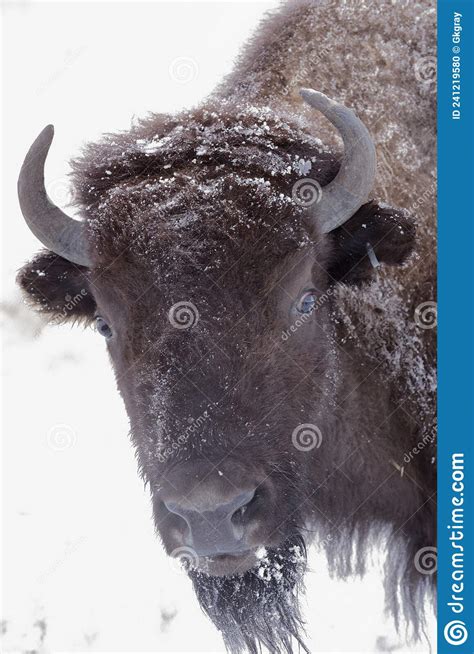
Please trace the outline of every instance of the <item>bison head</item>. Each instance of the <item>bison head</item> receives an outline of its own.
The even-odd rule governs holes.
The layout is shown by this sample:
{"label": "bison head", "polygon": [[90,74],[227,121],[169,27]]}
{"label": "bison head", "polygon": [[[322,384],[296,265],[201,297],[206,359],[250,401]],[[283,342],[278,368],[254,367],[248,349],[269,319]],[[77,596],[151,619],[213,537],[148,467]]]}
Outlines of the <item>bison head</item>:
{"label": "bison head", "polygon": [[342,134],[345,150],[342,159],[327,149],[299,121],[264,108],[238,107],[223,102],[173,117],[156,115],[122,135],[108,136],[73,163],[76,200],[86,220],[75,222],[49,201],[44,188],[43,169],[53,130],[46,128],[29,151],[19,178],[19,196],[24,216],[32,230],[48,249],[19,271],[19,282],[30,301],[54,319],[92,323],[105,339],[130,421],[140,469],[151,490],[156,528],[169,554],[185,558],[201,604],[220,628],[230,648],[255,650],[257,640],[273,650],[291,650],[290,637],[300,638],[296,593],[305,561],[305,543],[310,532],[339,522],[347,507],[335,501],[335,489],[344,482],[337,466],[358,438],[348,418],[357,395],[344,400],[350,381],[346,355],[340,344],[334,299],[339,285],[369,282],[377,263],[401,264],[413,248],[413,226],[404,213],[367,201],[375,175],[375,149],[365,126],[346,108],[313,91],[303,91],[304,99],[327,116]]}

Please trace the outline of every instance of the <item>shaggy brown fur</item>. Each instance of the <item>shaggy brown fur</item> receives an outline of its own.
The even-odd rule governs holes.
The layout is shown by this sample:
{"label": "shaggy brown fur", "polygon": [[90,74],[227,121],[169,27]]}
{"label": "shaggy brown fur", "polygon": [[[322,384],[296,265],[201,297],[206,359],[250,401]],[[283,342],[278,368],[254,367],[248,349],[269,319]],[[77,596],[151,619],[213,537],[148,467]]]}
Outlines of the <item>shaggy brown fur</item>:
{"label": "shaggy brown fur", "polygon": [[[271,562],[286,552],[283,582],[256,594],[261,583],[252,571],[227,581],[191,572],[201,603],[223,633],[229,649],[256,651],[262,643],[274,651],[292,651],[291,639],[301,640],[295,589],[302,581],[289,553],[294,541],[315,539],[326,548],[329,565],[340,576],[362,571],[374,530],[387,544],[387,602],[397,618],[400,602],[417,633],[423,618],[423,594],[434,578],[420,573],[414,561],[420,548],[434,545],[434,330],[420,328],[414,319],[417,305],[434,299],[434,137],[433,88],[415,75],[420,57],[430,56],[434,42],[433,11],[429,2],[306,1],[289,3],[267,20],[246,47],[233,72],[202,106],[175,116],[152,115],[126,133],[106,136],[100,143],[90,145],[74,164],[75,196],[87,222],[93,268],[86,270],[46,252],[20,270],[19,283],[35,305],[55,319],[91,320],[99,313],[113,329],[109,349],[128,414],[141,470],[152,491],[157,528],[169,553],[179,545],[160,497],[163,479],[186,463],[205,461],[231,478],[240,465],[267,478],[265,513],[260,519],[259,544],[268,545]],[[343,226],[327,236],[305,221],[302,208],[292,199],[293,185],[302,177],[313,177],[323,186],[333,178],[340,164],[333,131],[322,117],[304,108],[296,92],[301,85],[315,88],[356,109],[374,136],[381,165],[374,195],[384,201],[368,202]],[[179,301],[192,302],[200,313],[192,330],[176,330],[169,324],[168,311]],[[308,285],[316,290],[319,302],[310,319],[282,339],[296,321],[295,303]],[[321,446],[308,452],[296,449],[290,435],[301,423],[316,424],[322,435]],[[374,270],[366,252],[369,242],[383,267]],[[65,313],[66,296],[76,296],[84,289],[86,295]],[[211,415],[189,436],[188,425],[205,414]],[[238,578],[242,603],[232,592]],[[418,236],[415,255],[408,258],[413,249],[415,224]],[[421,440],[420,454],[411,454]]]}

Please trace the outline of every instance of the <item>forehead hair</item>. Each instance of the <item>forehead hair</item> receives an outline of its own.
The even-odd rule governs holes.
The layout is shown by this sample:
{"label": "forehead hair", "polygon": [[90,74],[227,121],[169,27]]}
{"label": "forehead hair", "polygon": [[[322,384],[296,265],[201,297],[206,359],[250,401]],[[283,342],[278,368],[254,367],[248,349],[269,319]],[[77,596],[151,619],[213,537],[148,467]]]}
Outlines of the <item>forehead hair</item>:
{"label": "forehead hair", "polygon": [[77,202],[85,216],[93,252],[102,265],[122,255],[132,260],[149,262],[154,268],[163,266],[169,274],[178,260],[181,274],[187,257],[191,265],[220,269],[233,263],[236,259],[252,249],[260,267],[265,266],[264,259],[270,265],[286,254],[308,244],[308,234],[303,219],[303,210],[293,198],[293,185],[303,177],[313,177],[323,186],[336,174],[338,164],[335,157],[297,121],[282,118],[266,108],[228,109],[207,108],[181,114],[175,117],[155,115],[123,134],[106,136],[101,142],[89,145],[81,158],[72,163]]}

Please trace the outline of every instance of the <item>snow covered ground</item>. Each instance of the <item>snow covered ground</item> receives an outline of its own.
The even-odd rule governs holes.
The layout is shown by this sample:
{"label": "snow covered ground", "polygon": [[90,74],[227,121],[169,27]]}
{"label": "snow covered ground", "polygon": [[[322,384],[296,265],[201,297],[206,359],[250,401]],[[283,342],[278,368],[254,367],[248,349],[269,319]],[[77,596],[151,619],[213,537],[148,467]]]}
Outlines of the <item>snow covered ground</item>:
{"label": "snow covered ground", "polygon": [[[129,438],[126,415],[116,391],[103,340],[93,332],[66,327],[47,327],[22,305],[14,285],[15,271],[39,246],[22,221],[16,201],[16,177],[27,147],[45,123],[54,122],[57,134],[47,164],[48,189],[54,200],[63,206],[68,198],[66,160],[87,140],[96,138],[103,131],[126,128],[132,116],[151,110],[172,111],[200,100],[230,67],[238,48],[262,14],[276,2],[164,3],[39,3],[25,1],[4,5],[6,70],[4,81],[4,145],[9,161],[3,172],[3,203],[2,324],[4,328],[3,407],[4,520],[3,527],[4,581],[3,623],[4,651],[96,651],[223,652],[220,636],[199,610],[186,575],[165,556],[153,533],[150,501],[138,477]],[[405,645],[384,618],[381,573],[377,567],[364,579],[339,584],[328,579],[323,558],[311,550],[306,613],[312,652],[431,651],[427,642],[414,647]]]}

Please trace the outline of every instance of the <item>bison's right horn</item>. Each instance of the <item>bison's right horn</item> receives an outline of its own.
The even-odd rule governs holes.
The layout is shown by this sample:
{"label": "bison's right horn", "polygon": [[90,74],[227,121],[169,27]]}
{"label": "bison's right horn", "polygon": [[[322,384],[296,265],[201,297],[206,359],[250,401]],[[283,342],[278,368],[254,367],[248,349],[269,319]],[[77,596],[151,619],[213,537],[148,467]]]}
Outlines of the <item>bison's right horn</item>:
{"label": "bison's right horn", "polygon": [[322,93],[311,89],[302,89],[300,93],[304,100],[323,114],[339,131],[342,137],[344,145],[344,154],[338,174],[330,183],[323,187],[319,201],[312,210],[312,219],[317,221],[324,233],[328,233],[343,224],[367,201],[368,195],[373,187],[376,171],[376,155],[374,143],[367,129],[353,111],[343,105],[332,100]]}
{"label": "bison's right horn", "polygon": [[83,266],[91,266],[91,261],[87,253],[87,243],[84,231],[84,224],[71,218],[55,205],[51,201],[47,195],[44,183],[44,165],[54,134],[54,127],[48,124],[38,136],[28,151],[21,169],[18,181],[18,193],[20,205],[23,215],[31,231],[48,249],[70,261]]}

